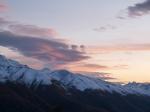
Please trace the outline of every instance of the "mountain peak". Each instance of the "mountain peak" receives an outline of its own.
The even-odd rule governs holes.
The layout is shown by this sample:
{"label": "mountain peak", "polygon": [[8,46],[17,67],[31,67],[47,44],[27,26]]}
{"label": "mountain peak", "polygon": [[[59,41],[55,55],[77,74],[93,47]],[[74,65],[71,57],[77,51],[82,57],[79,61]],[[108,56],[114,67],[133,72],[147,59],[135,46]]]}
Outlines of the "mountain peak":
{"label": "mountain peak", "polygon": [[[0,65],[1,67],[6,67],[6,66],[25,66],[25,65],[23,65],[17,62],[17,61],[12,60],[5,57],[6,56],[0,55]],[[27,66],[26,66],[27,67]]]}

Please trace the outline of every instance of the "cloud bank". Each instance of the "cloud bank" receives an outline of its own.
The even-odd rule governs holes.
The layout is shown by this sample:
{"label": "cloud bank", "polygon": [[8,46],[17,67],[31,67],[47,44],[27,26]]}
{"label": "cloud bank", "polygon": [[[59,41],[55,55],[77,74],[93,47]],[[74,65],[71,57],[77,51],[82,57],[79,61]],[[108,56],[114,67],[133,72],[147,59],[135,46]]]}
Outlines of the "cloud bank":
{"label": "cloud bank", "polygon": [[8,47],[14,50],[18,51],[24,55],[24,56],[31,57],[41,60],[45,61],[46,62],[53,62],[55,61],[67,63],[71,62],[80,61],[89,58],[88,56],[84,56],[86,55],[82,52],[75,50],[71,48],[66,44],[61,42],[51,40],[47,40],[38,38],[35,38],[27,36],[22,36],[14,34],[10,32],[6,32],[0,32],[0,45],[6,47]]}
{"label": "cloud bank", "polygon": [[84,51],[85,47],[84,45],[80,45],[80,46],[74,44],[74,45],[67,43],[61,39],[58,39],[57,37],[58,35],[54,29],[50,28],[44,28],[34,25],[21,24],[21,23],[15,21],[11,21],[4,18],[0,17],[0,27],[1,25],[0,32],[0,46],[6,47],[12,49],[13,51],[21,53],[24,56],[37,59],[38,60],[45,62],[46,65],[55,67],[60,64],[65,64],[65,65],[70,63],[75,62],[81,61],[90,58]]}
{"label": "cloud bank", "polygon": [[129,6],[128,9],[128,13],[129,17],[133,17],[142,16],[150,13],[150,0],[147,0],[141,3],[138,3],[133,6]]}

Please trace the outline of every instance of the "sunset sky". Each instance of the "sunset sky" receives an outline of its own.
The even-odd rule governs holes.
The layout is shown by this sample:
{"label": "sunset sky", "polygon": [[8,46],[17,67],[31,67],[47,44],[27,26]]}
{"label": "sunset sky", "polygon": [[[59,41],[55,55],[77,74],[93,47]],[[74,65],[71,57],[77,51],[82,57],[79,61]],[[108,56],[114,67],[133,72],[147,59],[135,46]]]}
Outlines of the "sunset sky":
{"label": "sunset sky", "polygon": [[47,68],[52,69],[65,69],[77,72],[87,72],[96,75],[99,73],[103,73],[110,81],[121,82],[137,81],[140,82],[150,82],[150,0],[59,0],[61,1],[55,0],[0,0],[0,54],[1,54],[37,69]]}

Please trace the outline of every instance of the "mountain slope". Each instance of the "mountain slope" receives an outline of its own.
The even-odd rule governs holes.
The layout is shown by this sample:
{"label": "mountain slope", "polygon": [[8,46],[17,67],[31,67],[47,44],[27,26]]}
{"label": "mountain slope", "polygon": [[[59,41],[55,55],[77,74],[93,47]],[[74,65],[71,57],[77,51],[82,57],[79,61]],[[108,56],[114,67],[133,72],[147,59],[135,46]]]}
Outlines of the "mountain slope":
{"label": "mountain slope", "polygon": [[59,112],[150,112],[150,88],[149,84],[131,83],[124,85],[115,84],[99,79],[85,76],[81,74],[75,74],[70,72],[66,70],[61,70],[51,71],[47,69],[39,70],[32,69],[25,65],[23,65],[15,61],[8,59],[4,56],[0,56],[0,112]]}
{"label": "mountain slope", "polygon": [[15,81],[26,84],[27,86],[36,85],[36,86],[43,85],[50,85],[52,84],[52,80],[55,80],[60,82],[62,87],[66,88],[75,88],[81,91],[83,91],[87,89],[98,90],[107,91],[111,93],[115,92],[123,95],[130,94],[137,94],[150,95],[150,89],[146,89],[141,86],[137,88],[135,88],[135,86],[132,88],[131,84],[124,86],[118,84],[114,84],[97,78],[85,76],[80,74],[75,74],[70,72],[66,70],[62,70],[52,71],[45,69],[41,70],[37,70],[27,67],[29,66],[23,65],[15,61],[8,59],[5,57],[1,55],[0,56],[0,82],[11,81],[11,82]]}
{"label": "mountain slope", "polygon": [[1,84],[0,85],[0,111],[5,112],[149,112],[150,110],[150,106],[149,108],[150,102],[150,97],[148,96],[128,95],[121,95],[117,93],[111,93],[98,90],[90,90],[80,91],[76,89],[69,89],[67,90],[60,86],[60,83],[56,81],[52,82],[53,83],[49,86],[45,85],[45,86],[41,85],[36,88],[30,88],[22,84],[15,83],[9,82]]}

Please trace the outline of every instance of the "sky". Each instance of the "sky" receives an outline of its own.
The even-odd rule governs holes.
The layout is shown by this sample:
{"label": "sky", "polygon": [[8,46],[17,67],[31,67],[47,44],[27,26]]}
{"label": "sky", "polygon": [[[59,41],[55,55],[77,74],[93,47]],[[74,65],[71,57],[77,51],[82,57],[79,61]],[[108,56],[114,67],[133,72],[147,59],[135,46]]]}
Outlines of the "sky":
{"label": "sky", "polygon": [[66,69],[75,72],[89,73],[95,76],[102,77],[107,80],[115,82],[130,82],[134,81],[139,82],[150,82],[150,76],[149,72],[150,66],[150,31],[149,33],[150,25],[149,21],[150,17],[150,0],[60,0],[62,1],[54,0],[0,0],[0,54],[4,55],[9,58],[16,60],[31,67],[38,69],[46,68],[53,69]]}

